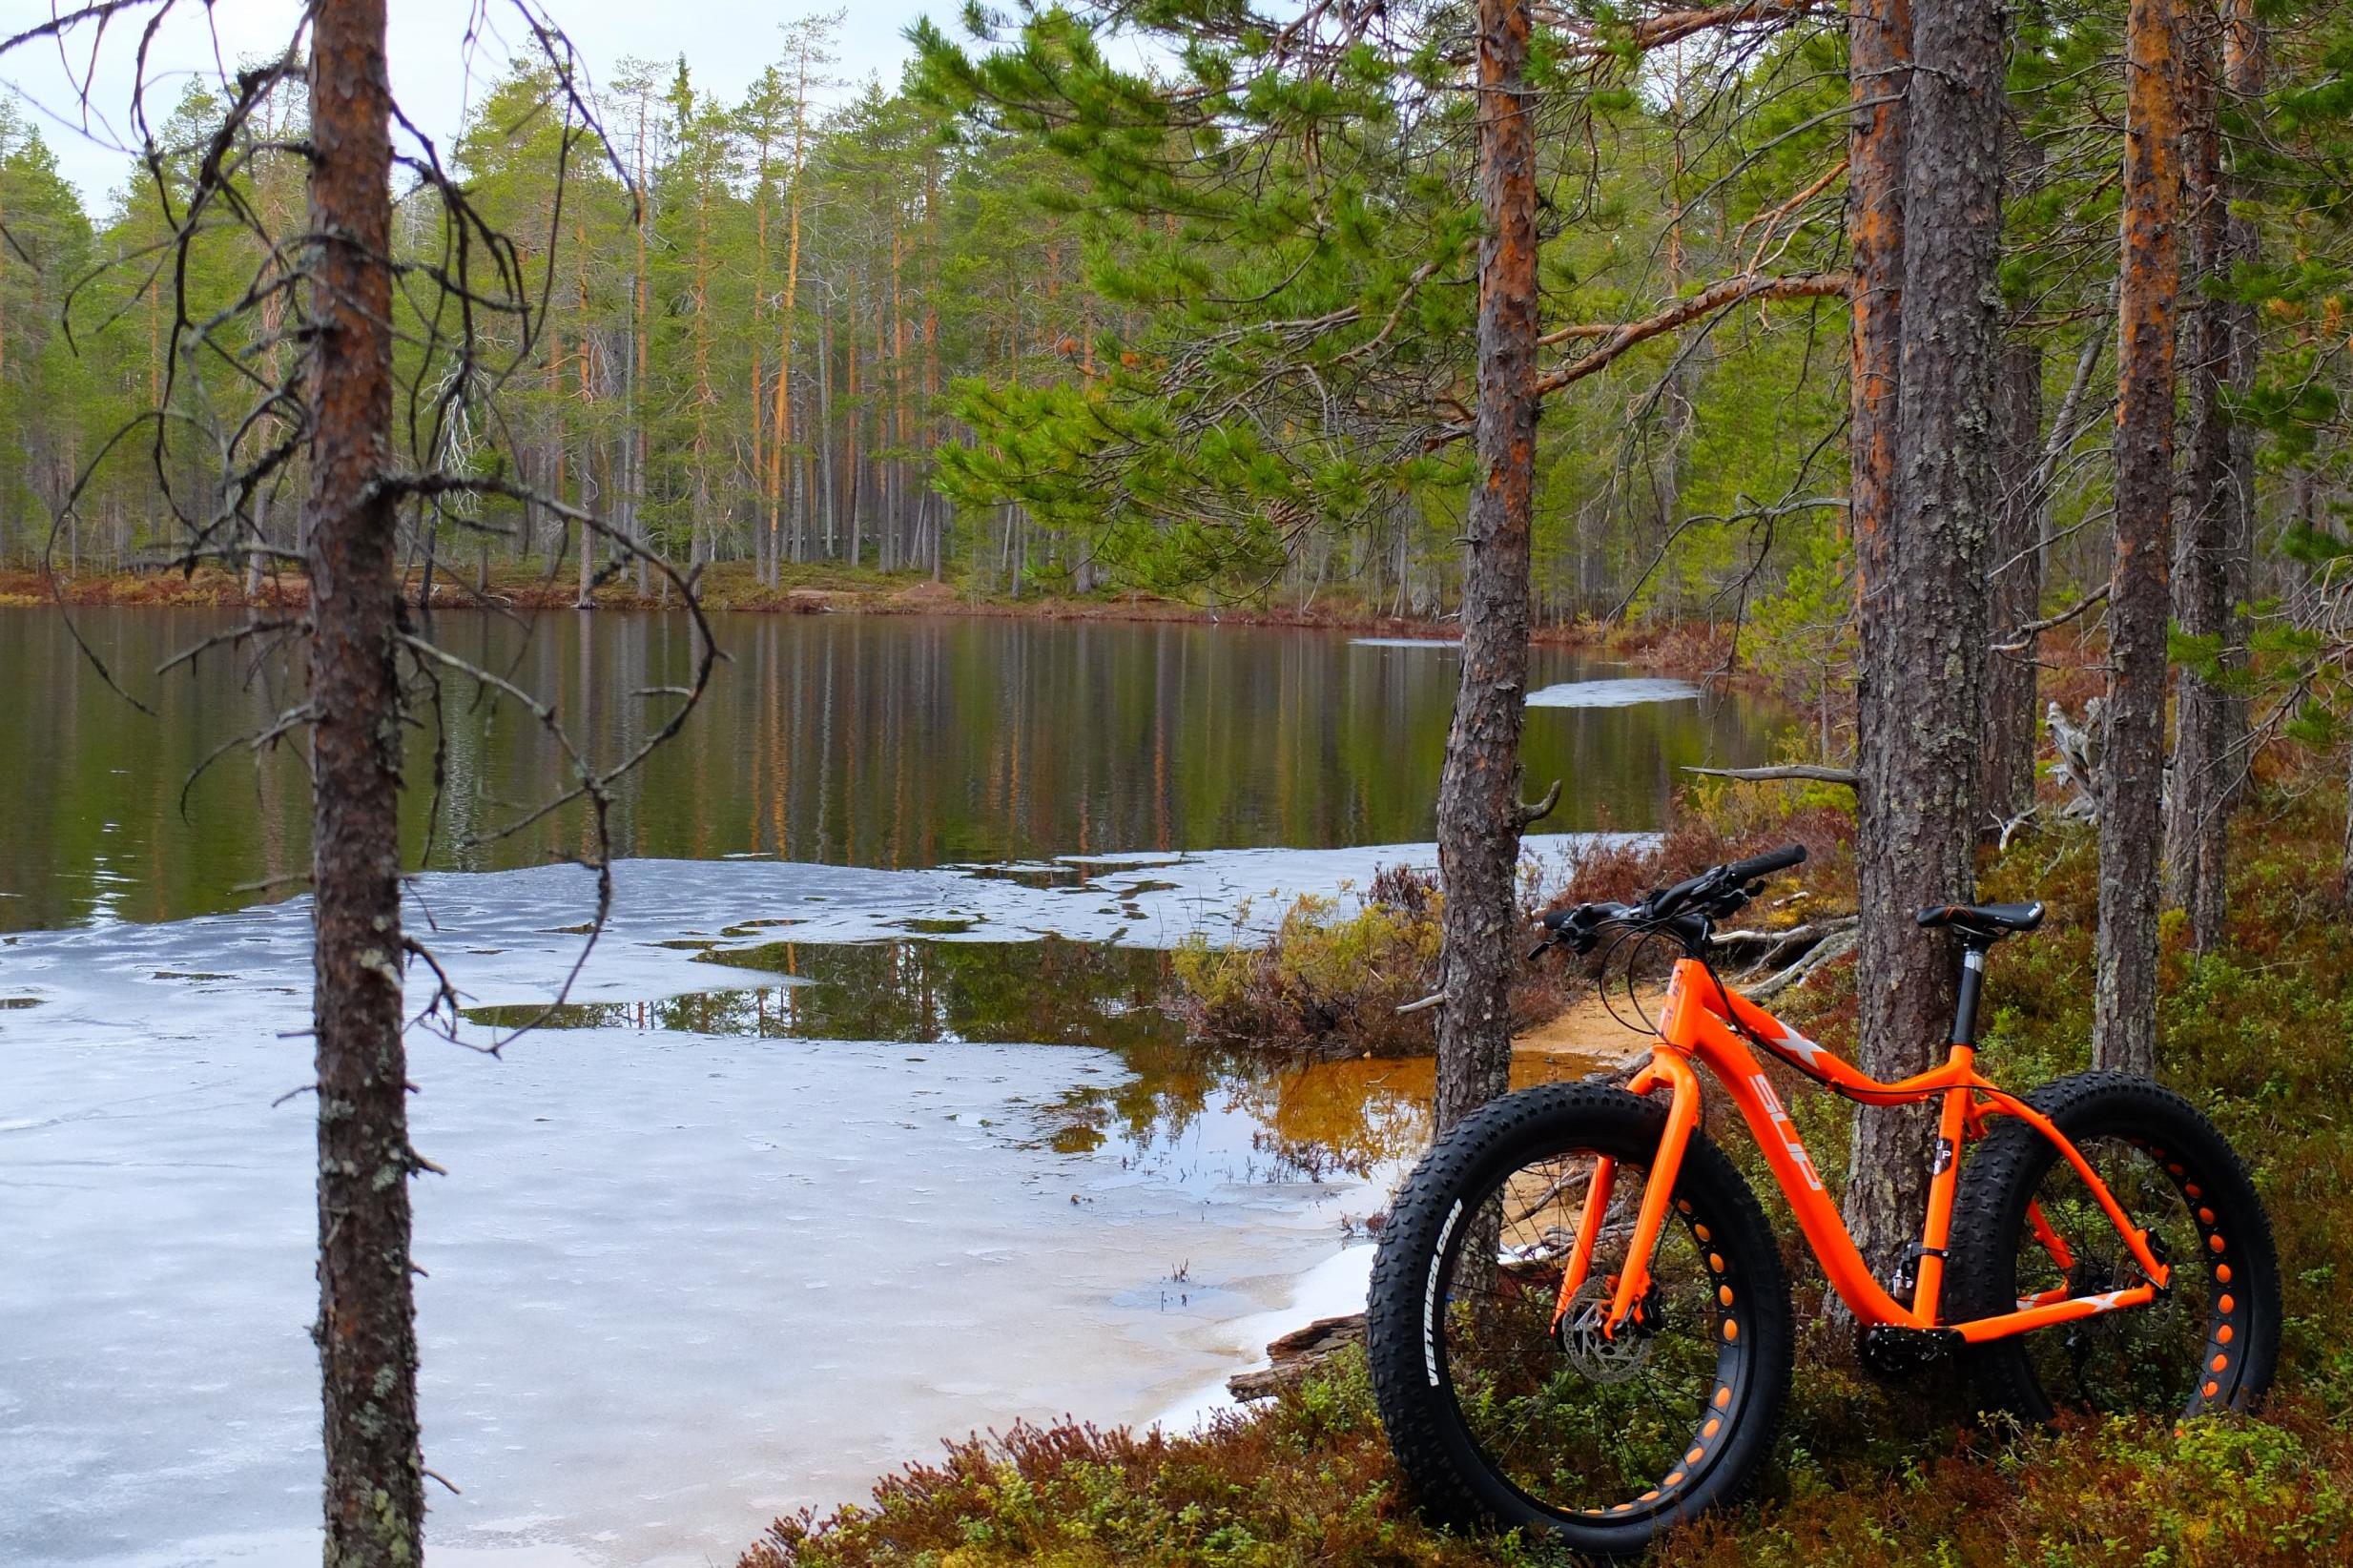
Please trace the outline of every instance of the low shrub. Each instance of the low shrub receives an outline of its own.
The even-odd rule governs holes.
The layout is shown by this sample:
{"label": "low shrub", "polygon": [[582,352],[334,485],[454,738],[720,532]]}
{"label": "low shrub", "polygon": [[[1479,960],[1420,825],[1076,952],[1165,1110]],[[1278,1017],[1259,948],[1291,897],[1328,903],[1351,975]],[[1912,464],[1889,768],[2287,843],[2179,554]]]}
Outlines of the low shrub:
{"label": "low shrub", "polygon": [[[1195,935],[1174,955],[1175,1006],[1192,1037],[1202,1042],[1269,1048],[1314,1057],[1428,1056],[1434,1048],[1433,1013],[1399,1015],[1396,1008],[1429,995],[1436,988],[1442,900],[1428,874],[1409,868],[1383,869],[1362,896],[1302,896],[1265,942],[1254,946],[1219,947]],[[1562,1000],[1557,981],[1532,969],[1514,986],[1514,1026],[1537,1023],[1558,1011]]]}

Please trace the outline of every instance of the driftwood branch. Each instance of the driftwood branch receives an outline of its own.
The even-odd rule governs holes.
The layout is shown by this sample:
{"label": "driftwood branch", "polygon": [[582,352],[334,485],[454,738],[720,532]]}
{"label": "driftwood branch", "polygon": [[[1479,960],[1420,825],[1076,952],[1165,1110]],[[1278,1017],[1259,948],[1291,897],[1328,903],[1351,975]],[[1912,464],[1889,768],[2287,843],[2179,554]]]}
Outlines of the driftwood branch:
{"label": "driftwood branch", "polygon": [[2031,650],[2033,638],[2039,634],[2069,623],[2108,599],[2110,588],[2108,585],[2102,585],[2073,606],[2055,615],[2028,623],[2013,629],[2010,634],[2012,640],[1993,645],[1992,652],[2018,652]]}
{"label": "driftwood branch", "polygon": [[1819,782],[1853,788],[1859,786],[1856,770],[1808,764],[1780,764],[1751,768],[1722,768],[1686,765],[1682,771],[1692,774],[1755,782],[1785,781]]}
{"label": "driftwood branch", "polygon": [[1711,939],[1711,951],[1727,964],[1752,971],[1790,963],[1808,955],[1816,946],[1852,929],[1857,918],[1849,916],[1807,921],[1782,931],[1739,930],[1716,933]]}
{"label": "driftwood branch", "polygon": [[2095,697],[2086,702],[2083,725],[2077,728],[2054,700],[2048,705],[2046,720],[2056,756],[2052,772],[2054,777],[2074,793],[2058,814],[2065,820],[2096,821],[2099,812],[2102,737],[2104,727],[2104,700]]}
{"label": "driftwood branch", "polygon": [[1826,936],[1795,961],[1774,975],[1745,987],[1744,994],[1752,1000],[1761,1001],[1801,983],[1823,966],[1854,950],[1859,940],[1859,921],[1850,921],[1842,928]]}
{"label": "driftwood branch", "polygon": [[1305,1378],[1316,1365],[1363,1341],[1366,1326],[1365,1314],[1359,1313],[1316,1320],[1269,1343],[1268,1351],[1270,1365],[1266,1368],[1232,1375],[1228,1382],[1228,1393],[1237,1400],[1247,1402],[1274,1396]]}

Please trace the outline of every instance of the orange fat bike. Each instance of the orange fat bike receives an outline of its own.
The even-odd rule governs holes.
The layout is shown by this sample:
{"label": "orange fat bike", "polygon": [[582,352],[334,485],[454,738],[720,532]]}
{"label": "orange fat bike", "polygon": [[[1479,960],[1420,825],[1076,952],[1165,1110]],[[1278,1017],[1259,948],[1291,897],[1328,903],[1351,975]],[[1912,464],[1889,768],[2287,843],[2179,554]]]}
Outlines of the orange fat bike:
{"label": "orange fat bike", "polygon": [[[1983,1405],[2046,1420],[2061,1408],[2194,1413],[2244,1407],[2266,1390],[2276,1360],[2282,1308],[2269,1223],[2243,1166],[2208,1119],[2152,1081],[2102,1071],[2063,1078],[2022,1096],[2001,1090],[1974,1066],[1975,1010],[1989,949],[2041,923],[2040,904],[1938,907],[1918,919],[1959,936],[1963,967],[1949,1055],[1938,1067],[1894,1082],[1877,1082],[1720,982],[1708,960],[1712,926],[1756,896],[1756,880],[1806,858],[1795,846],[1717,868],[1632,904],[1591,903],[1547,916],[1544,948],[1662,938],[1679,948],[1648,1062],[1624,1091],[1595,1083],[1543,1084],[1496,1100],[1442,1136],[1401,1188],[1382,1235],[1369,1292],[1368,1349],[1379,1411],[1408,1482],[1426,1510],[1449,1521],[1532,1529],[1587,1556],[1635,1554],[1665,1528],[1736,1496],[1768,1450],[1792,1374],[1792,1311],[1779,1248],[1755,1194],[1703,1128],[1702,1067],[1737,1106],[1829,1283],[1860,1324],[1866,1363],[1897,1375],[1956,1362],[1974,1374]],[[1886,1283],[1866,1264],[1760,1061],[1763,1057],[1864,1104],[1937,1104],[1938,1123],[1922,1239]]]}

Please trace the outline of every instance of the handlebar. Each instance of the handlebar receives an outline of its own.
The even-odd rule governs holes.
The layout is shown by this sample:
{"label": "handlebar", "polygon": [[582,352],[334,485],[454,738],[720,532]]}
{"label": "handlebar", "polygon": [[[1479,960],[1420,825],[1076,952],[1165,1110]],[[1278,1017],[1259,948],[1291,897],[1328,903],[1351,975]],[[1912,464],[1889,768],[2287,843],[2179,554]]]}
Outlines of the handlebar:
{"label": "handlebar", "polygon": [[1732,881],[1748,882],[1804,863],[1807,857],[1807,851],[1803,844],[1790,844],[1720,868]]}
{"label": "handlebar", "polygon": [[1707,939],[1710,921],[1741,909],[1753,897],[1750,882],[1805,862],[1808,854],[1803,845],[1792,844],[1741,860],[1720,865],[1665,889],[1651,892],[1638,904],[1609,902],[1586,903],[1549,913],[1543,918],[1548,937],[1529,957],[1536,958],[1546,948],[1564,941],[1580,954],[1592,951],[1605,927],[1665,932],[1682,940],[1687,949],[1697,951]]}

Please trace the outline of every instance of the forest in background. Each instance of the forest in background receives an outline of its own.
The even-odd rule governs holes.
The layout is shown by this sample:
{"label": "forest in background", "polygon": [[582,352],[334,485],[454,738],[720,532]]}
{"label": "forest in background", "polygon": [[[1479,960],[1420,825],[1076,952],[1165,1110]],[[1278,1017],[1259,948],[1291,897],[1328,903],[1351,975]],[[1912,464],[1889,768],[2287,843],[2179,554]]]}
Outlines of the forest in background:
{"label": "forest in background", "polygon": [[[842,83],[830,63],[839,13],[785,24],[772,63],[739,103],[705,95],[689,62],[618,62],[584,114],[550,67],[522,63],[482,93],[448,167],[515,245],[514,266],[545,315],[529,362],[465,386],[434,461],[497,463],[689,563],[747,562],[769,584],[791,563],[853,563],[1004,594],[1138,588],[1241,603],[1336,601],[1397,614],[1443,614],[1459,593],[1476,297],[1469,105],[1455,90],[1462,16],[1436,5],[1344,23],[1315,10],[1290,39],[1189,23],[1187,42],[1125,9],[966,18],[994,41],[971,54],[927,24],[903,83]],[[1534,586],[1540,619],[1619,613],[1742,621],[1744,653],[1824,699],[1851,674],[1853,579],[1846,522],[1847,45],[1838,10],[1756,0],[1632,24],[1578,10],[1550,16],[1536,64],[1547,408],[1538,458]],[[239,363],[196,332],[269,270],[251,235],[225,225],[178,256],[162,245],[220,122],[221,103],[198,86],[156,131],[163,156],[87,213],[25,114],[0,108],[0,559],[79,572],[169,563],[234,464],[278,437],[271,419],[231,421],[230,382],[269,375],[286,354],[263,298]],[[2209,12],[2178,133],[2200,195],[2181,261],[2182,429],[2221,424],[2250,547],[2236,603],[2311,599],[2344,482],[2347,36],[2328,7],[2266,7],[2261,59],[2227,81],[2223,30]],[[2008,517],[1996,592],[2013,629],[2107,580],[2122,90],[2116,7],[2026,6],[2012,46],[2005,172],[2003,428],[1992,430]],[[559,517],[488,496],[412,524],[408,558],[469,581],[520,565],[586,588],[609,566]],[[237,134],[237,187],[263,212],[299,212],[300,92],[288,83]],[[439,203],[422,181],[400,199],[396,243],[421,284],[452,252]],[[250,501],[259,538],[296,553],[298,460]],[[414,407],[438,407],[459,368],[408,350],[401,373]],[[2312,601],[2285,619],[2310,633],[2329,613]],[[2234,373],[2223,338],[2259,339]],[[254,578],[292,564],[256,550]]]}

